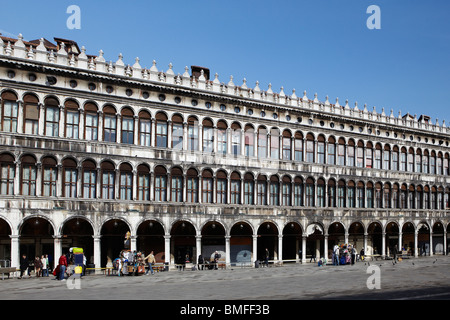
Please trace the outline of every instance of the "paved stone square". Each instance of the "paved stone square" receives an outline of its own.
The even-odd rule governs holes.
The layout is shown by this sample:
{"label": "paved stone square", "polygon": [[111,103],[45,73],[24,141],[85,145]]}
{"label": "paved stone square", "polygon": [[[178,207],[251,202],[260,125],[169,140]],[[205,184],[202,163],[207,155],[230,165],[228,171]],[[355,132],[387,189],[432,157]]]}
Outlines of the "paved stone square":
{"label": "paved stone square", "polygon": [[[65,300],[69,299],[104,300],[125,300],[130,299],[163,300],[277,300],[304,299],[450,299],[450,256],[434,256],[404,260],[394,265],[391,260],[359,262],[354,265],[319,267],[315,264],[286,264],[281,267],[257,268],[233,268],[226,270],[180,271],[162,272],[146,276],[113,276],[93,275],[82,277],[79,289],[69,289],[66,282],[55,281],[53,276],[48,278],[6,279],[0,282],[1,290],[0,299],[24,300],[37,299]],[[368,271],[369,264],[379,266],[381,289],[368,289],[367,282],[372,273]]]}

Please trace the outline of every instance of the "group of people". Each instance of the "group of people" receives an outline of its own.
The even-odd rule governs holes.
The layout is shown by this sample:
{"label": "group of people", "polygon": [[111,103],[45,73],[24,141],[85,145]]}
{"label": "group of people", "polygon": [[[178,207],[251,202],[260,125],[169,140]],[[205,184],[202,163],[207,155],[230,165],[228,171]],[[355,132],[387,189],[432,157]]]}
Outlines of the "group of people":
{"label": "group of people", "polygon": [[215,269],[213,270],[218,270],[219,261],[221,257],[221,254],[217,251],[215,251],[214,254],[213,260],[204,258],[203,255],[200,254],[197,261],[197,266],[198,270],[210,270]]}
{"label": "group of people", "polygon": [[[80,262],[76,262],[74,259],[74,255],[72,251],[72,247],[68,250],[70,251],[65,254],[63,253],[60,257],[58,261],[58,264],[53,272],[54,277],[55,275],[55,280],[65,281],[65,277],[67,273],[70,277],[70,275],[75,272],[74,266],[79,266],[82,268],[81,275],[85,275],[86,262],[86,258],[83,253],[82,256],[82,263]],[[73,269],[69,268],[73,267]]]}
{"label": "group of people", "polygon": [[[333,265],[342,265],[349,264],[354,265],[354,264],[357,260],[358,256],[358,252],[357,251],[356,246],[352,245],[343,244],[339,245],[335,245],[333,248],[332,255],[332,259]],[[360,258],[364,259],[364,249],[362,249],[360,253]]]}
{"label": "group of people", "polygon": [[20,275],[19,279],[21,279],[25,276],[31,277],[31,270],[34,269],[35,275],[37,277],[48,277],[49,275],[50,264],[49,263],[49,258],[47,254],[40,256],[42,257],[36,256],[33,263],[30,263],[29,259],[27,258],[26,254],[23,254],[20,260]]}
{"label": "group of people", "polygon": [[[114,260],[113,265],[116,270],[118,276],[129,275],[130,273],[130,269],[132,270],[131,274],[141,274],[145,271],[145,275],[149,274],[154,275],[153,267],[156,262],[155,256],[152,250],[149,255],[145,256],[144,252],[140,252],[128,250],[122,250],[119,255],[119,257]],[[147,268],[146,272],[145,269],[146,264],[148,268]]]}

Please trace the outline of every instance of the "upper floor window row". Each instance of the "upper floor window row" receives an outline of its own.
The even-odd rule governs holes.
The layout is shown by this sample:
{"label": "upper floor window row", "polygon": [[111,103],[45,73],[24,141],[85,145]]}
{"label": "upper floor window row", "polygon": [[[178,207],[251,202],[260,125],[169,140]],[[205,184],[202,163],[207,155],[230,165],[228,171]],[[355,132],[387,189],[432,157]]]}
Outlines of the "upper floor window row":
{"label": "upper floor window row", "polygon": [[82,109],[75,100],[67,100],[62,107],[56,98],[47,97],[42,105],[36,95],[30,94],[24,96],[23,103],[19,103],[17,97],[13,92],[5,91],[1,97],[1,130],[5,132],[15,132],[62,138],[81,139],[181,150],[212,152],[222,155],[237,155],[267,159],[304,162],[366,168],[444,175],[449,175],[449,153],[427,149],[399,147],[386,144],[358,141],[330,136],[326,138],[322,133],[316,136],[311,133],[305,134],[298,130],[293,133],[289,130],[282,131],[277,128],[256,127],[251,124],[242,125],[236,121],[230,125],[224,120],[220,120],[215,123],[208,117],[200,121],[196,116],[184,117],[177,113],[170,117],[164,112],[158,111],[153,118],[148,111],[142,110],[137,114],[129,107],[123,107],[119,113],[113,105],[106,105],[100,110],[95,103],[87,102]]}

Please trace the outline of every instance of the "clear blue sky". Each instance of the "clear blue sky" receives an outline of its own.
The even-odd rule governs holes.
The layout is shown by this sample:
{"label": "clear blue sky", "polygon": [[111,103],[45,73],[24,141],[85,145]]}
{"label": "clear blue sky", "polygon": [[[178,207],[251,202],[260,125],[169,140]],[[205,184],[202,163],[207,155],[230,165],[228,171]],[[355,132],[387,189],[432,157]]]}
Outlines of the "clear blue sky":
{"label": "clear blue sky", "polygon": [[[299,97],[305,89],[310,99],[316,93],[322,102],[327,94],[333,103],[338,96],[342,106],[347,98],[352,108],[356,100],[361,108],[366,103],[371,111],[374,105],[379,113],[384,106],[386,114],[393,108],[395,116],[400,112],[420,115],[424,113],[449,125],[450,67],[450,0],[348,0],[236,1],[195,0],[137,1],[86,1],[82,0],[34,1],[2,1],[0,8],[0,33],[17,36],[20,32],[28,40],[44,37],[53,41],[53,36],[72,39],[85,46],[88,54],[97,54],[100,49],[104,51],[106,60],[116,61],[119,53],[123,53],[126,64],[133,64],[135,57],[139,57],[142,66],[150,68],[153,60],[157,61],[157,69],[167,71],[169,62],[173,63],[175,73],[183,73],[185,66],[198,65],[210,68],[212,75],[217,72],[221,82],[228,83],[230,75],[234,75],[234,83],[239,86],[246,77],[248,87],[253,87],[258,79],[261,89],[266,90],[270,82],[275,93],[283,86],[286,94],[291,94],[294,87]],[[366,26],[368,5],[379,5],[381,12],[381,30],[369,30]],[[81,30],[69,30],[65,24],[70,15],[66,13],[67,7],[74,4],[81,8]]]}

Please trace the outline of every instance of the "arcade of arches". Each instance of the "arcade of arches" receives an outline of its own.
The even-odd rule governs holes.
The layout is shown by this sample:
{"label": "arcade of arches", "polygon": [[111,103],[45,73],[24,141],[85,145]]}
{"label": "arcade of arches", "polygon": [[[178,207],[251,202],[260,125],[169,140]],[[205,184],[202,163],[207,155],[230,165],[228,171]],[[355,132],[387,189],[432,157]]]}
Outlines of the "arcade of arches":
{"label": "arcade of arches", "polygon": [[374,254],[389,255],[394,246],[407,250],[412,256],[440,254],[446,254],[449,246],[447,236],[450,230],[450,224],[439,221],[400,221],[396,220],[363,222],[359,221],[334,221],[328,222],[273,220],[243,220],[239,221],[197,220],[184,219],[172,221],[161,219],[144,219],[133,225],[127,220],[121,217],[113,217],[103,221],[99,227],[85,216],[70,216],[58,226],[46,217],[34,215],[26,218],[17,226],[17,232],[5,218],[0,217],[0,259],[12,260],[12,265],[19,262],[19,255],[26,254],[28,258],[49,253],[50,260],[73,247],[83,247],[89,267],[105,267],[109,260],[115,259],[123,248],[124,237],[127,232],[131,232],[131,249],[148,253],[153,250],[158,263],[168,262],[171,266],[184,261],[186,254],[194,264],[201,253],[207,260],[216,251],[221,252],[221,260],[228,265],[252,266],[255,260],[264,258],[266,247],[269,251],[269,260],[289,262],[307,262],[311,256],[322,257],[326,253],[331,257],[331,249],[336,244],[348,243],[356,246],[358,251],[364,247],[366,254]]}

